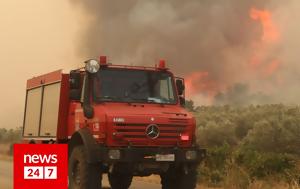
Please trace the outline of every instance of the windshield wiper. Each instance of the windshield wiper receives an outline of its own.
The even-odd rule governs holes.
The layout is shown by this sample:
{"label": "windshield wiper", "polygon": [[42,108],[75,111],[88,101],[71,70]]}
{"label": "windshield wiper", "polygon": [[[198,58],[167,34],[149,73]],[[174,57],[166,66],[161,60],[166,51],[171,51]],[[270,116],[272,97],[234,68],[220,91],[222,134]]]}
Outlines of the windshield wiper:
{"label": "windshield wiper", "polygon": [[112,96],[103,96],[98,99],[102,100],[107,101],[122,100],[121,99],[120,97]]}
{"label": "windshield wiper", "polygon": [[133,100],[134,103],[134,101],[141,102],[157,102],[155,100],[147,98],[134,98],[130,97],[130,100]]}

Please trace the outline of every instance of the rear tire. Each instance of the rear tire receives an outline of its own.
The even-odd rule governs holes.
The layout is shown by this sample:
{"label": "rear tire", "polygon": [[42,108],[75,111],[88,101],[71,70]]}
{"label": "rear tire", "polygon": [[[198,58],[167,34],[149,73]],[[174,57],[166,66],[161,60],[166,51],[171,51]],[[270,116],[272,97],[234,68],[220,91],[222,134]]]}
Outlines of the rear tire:
{"label": "rear tire", "polygon": [[161,174],[161,181],[162,189],[194,189],[196,188],[197,178],[197,171],[195,168],[191,168],[186,174],[182,167],[179,167],[171,166],[168,170],[167,172]]}
{"label": "rear tire", "polygon": [[101,189],[101,179],[102,181],[101,165],[99,164],[92,164],[87,162],[86,152],[86,148],[83,146],[76,146],[71,153],[71,155],[69,159],[69,189]]}
{"label": "rear tire", "polygon": [[132,180],[133,176],[130,174],[115,172],[111,172],[113,173],[108,173],[108,177],[111,188],[112,189],[128,189],[130,187]]}

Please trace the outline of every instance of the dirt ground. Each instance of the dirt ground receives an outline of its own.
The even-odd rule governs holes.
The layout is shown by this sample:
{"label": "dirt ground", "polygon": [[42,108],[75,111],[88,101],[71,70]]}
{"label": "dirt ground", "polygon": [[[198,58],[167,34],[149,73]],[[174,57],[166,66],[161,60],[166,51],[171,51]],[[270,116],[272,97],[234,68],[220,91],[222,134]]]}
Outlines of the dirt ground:
{"label": "dirt ground", "polygon": [[7,154],[9,150],[10,144],[1,144],[0,142],[0,154]]}

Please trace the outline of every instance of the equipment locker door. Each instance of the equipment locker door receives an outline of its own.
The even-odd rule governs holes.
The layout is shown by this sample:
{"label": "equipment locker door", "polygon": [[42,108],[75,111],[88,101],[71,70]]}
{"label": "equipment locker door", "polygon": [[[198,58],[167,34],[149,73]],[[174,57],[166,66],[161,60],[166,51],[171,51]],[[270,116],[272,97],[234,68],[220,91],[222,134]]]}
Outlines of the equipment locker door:
{"label": "equipment locker door", "polygon": [[60,92],[61,84],[60,82],[52,84],[51,84],[44,86],[43,103],[42,108],[41,121],[40,136],[46,137],[47,136],[52,136],[52,137],[56,136],[57,132],[58,119],[59,109]]}
{"label": "equipment locker door", "polygon": [[24,136],[30,137],[33,136],[38,136],[39,132],[40,112],[41,108],[42,96],[42,87],[38,87],[38,88],[31,89],[27,91],[26,111],[25,112],[24,131]]}

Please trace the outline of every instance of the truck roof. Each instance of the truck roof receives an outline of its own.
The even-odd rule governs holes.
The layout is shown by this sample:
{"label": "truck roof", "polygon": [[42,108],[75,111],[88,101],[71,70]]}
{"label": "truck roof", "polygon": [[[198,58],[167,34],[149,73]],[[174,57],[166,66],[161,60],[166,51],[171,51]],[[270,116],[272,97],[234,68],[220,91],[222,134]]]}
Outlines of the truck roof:
{"label": "truck roof", "polygon": [[107,67],[112,68],[120,68],[127,69],[142,70],[158,71],[164,70],[168,70],[167,68],[163,69],[159,67],[155,66],[156,67],[144,66],[136,66],[126,65],[122,65],[108,64]]}
{"label": "truck roof", "polygon": [[[49,73],[34,77],[28,80],[27,81],[27,89],[29,89],[41,86],[41,85],[45,85],[56,82],[61,81],[63,73],[61,69]],[[140,70],[157,71],[168,70],[168,68],[163,67],[155,65],[155,67],[146,66],[142,66],[124,65],[120,65],[108,63],[109,64],[104,64],[100,65],[105,67],[112,68],[128,69],[133,70]],[[79,70],[83,70],[85,68],[83,67],[81,68],[77,69]]]}

